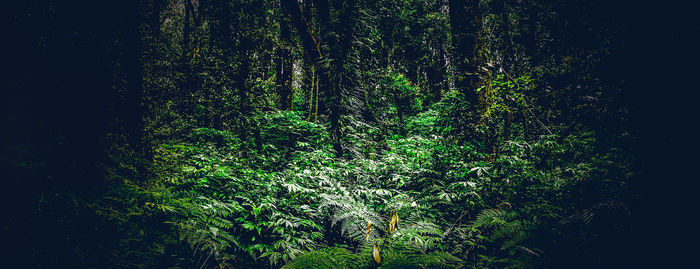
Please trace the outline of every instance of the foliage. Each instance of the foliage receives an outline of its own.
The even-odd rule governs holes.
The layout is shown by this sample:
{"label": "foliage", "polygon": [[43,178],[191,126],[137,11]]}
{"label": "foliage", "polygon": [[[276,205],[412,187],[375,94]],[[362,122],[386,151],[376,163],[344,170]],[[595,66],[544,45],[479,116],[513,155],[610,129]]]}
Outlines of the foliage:
{"label": "foliage", "polygon": [[329,247],[306,253],[300,256],[292,262],[285,265],[281,268],[293,269],[298,268],[324,268],[328,269],[333,268],[366,268],[367,266],[362,266],[362,263],[359,257],[348,250],[344,248],[336,247]]}
{"label": "foliage", "polygon": [[[116,10],[128,17],[110,16],[103,22],[116,33],[93,29],[88,21],[77,29],[61,15],[76,4],[40,1],[12,14],[24,23],[63,24],[28,41],[45,58],[56,45],[76,50],[60,63],[80,58],[85,66],[105,66],[105,73],[86,69],[85,83],[110,93],[104,97],[91,88],[80,93],[93,97],[79,106],[57,97],[65,92],[70,98],[73,87],[59,64],[41,69],[52,76],[12,84],[60,88],[59,94],[39,103],[61,112],[39,121],[31,133],[44,142],[40,143],[16,135],[17,146],[0,151],[1,166],[19,173],[11,180],[25,184],[18,195],[24,199],[7,198],[9,210],[31,212],[28,218],[3,220],[2,229],[16,246],[34,245],[22,257],[37,264],[16,267],[51,267],[52,263],[75,268],[594,268],[625,259],[611,255],[629,239],[637,196],[633,180],[639,169],[634,149],[638,132],[631,126],[623,96],[624,80],[606,74],[615,63],[621,40],[615,36],[621,27],[599,9],[601,1],[436,1],[432,0],[330,1],[170,1],[142,1]],[[87,131],[77,127],[90,120],[100,125]],[[17,233],[25,224],[38,233]],[[8,121],[22,121],[23,117],[10,116]],[[88,46],[87,56],[77,57]]]}

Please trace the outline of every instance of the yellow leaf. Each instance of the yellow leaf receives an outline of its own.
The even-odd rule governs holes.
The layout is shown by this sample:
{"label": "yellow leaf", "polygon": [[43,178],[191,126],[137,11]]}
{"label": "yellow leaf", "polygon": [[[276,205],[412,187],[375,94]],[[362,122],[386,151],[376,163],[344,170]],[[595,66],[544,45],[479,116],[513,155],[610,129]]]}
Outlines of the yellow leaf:
{"label": "yellow leaf", "polygon": [[366,229],[366,240],[368,240],[370,233],[372,224],[373,223],[369,222]]}
{"label": "yellow leaf", "polygon": [[396,230],[398,229],[398,223],[399,219],[397,214],[398,213],[394,212],[391,218],[389,225],[389,233],[391,233]]}
{"label": "yellow leaf", "polygon": [[382,263],[381,262],[380,256],[379,249],[376,244],[375,246],[374,244],[373,249],[373,256],[374,260],[378,263]]}

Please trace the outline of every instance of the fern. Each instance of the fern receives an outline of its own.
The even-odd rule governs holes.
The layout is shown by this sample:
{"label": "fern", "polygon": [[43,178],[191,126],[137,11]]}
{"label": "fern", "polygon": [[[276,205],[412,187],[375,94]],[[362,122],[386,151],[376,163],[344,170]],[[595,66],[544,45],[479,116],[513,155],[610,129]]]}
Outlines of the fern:
{"label": "fern", "polygon": [[[523,218],[518,211],[507,209],[485,209],[478,214],[472,225],[472,229],[483,230],[488,235],[484,238],[491,242],[500,242],[500,250],[506,250],[512,254],[519,253],[524,254],[524,257],[541,257],[540,251],[524,246],[532,236],[538,225],[534,222]],[[529,268],[530,264],[518,259],[508,258],[504,258],[493,261],[496,263],[505,263],[509,265],[505,268]]]}
{"label": "fern", "polygon": [[[379,237],[381,232],[387,231],[383,225],[385,219],[366,205],[352,198],[341,196],[325,194],[321,197],[325,200],[320,204],[320,208],[329,207],[333,208],[333,215],[331,221],[332,227],[340,222],[341,231],[357,241],[371,241]],[[369,236],[366,228],[371,225]]]}
{"label": "fern", "polygon": [[473,226],[476,228],[483,227],[488,228],[503,225],[507,223],[507,217],[508,217],[507,213],[499,209],[485,209],[479,213],[474,221]]}
{"label": "fern", "polygon": [[329,247],[301,254],[301,255],[291,262],[286,264],[281,268],[288,269],[316,268],[320,269],[363,268],[367,267],[368,263],[362,260],[355,254],[346,249],[337,247]]}

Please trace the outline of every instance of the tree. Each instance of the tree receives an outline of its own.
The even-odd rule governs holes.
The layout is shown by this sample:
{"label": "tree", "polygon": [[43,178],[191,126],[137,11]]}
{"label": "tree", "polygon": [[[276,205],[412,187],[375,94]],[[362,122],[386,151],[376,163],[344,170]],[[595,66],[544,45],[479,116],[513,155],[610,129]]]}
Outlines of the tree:
{"label": "tree", "polygon": [[479,29],[478,0],[449,0],[449,15],[452,34],[452,62],[454,66],[454,84],[455,88],[466,95],[468,100],[474,105],[478,105],[478,96],[475,90],[478,82],[477,69],[475,61],[476,35]]}
{"label": "tree", "polygon": [[[352,19],[355,6],[353,1],[345,1],[336,4],[336,9],[341,11],[339,22],[335,27],[337,36],[324,35],[327,30],[329,19],[330,7],[327,0],[318,1],[319,22],[321,26],[321,35],[328,39],[329,55],[323,56],[320,43],[318,38],[314,36],[308,18],[304,17],[297,2],[293,0],[282,0],[282,5],[290,14],[294,25],[301,38],[304,50],[309,57],[313,59],[314,66],[320,75],[318,87],[327,94],[329,109],[329,118],[331,126],[331,135],[337,158],[343,156],[341,115],[342,111],[342,90],[340,85],[343,81],[343,74],[348,53],[352,43]],[[331,62],[331,67],[328,62]]]}
{"label": "tree", "polygon": [[277,49],[277,68],[276,72],[277,80],[277,86],[279,97],[279,101],[280,109],[285,110],[289,110],[293,109],[292,104],[292,89],[293,61],[291,50],[292,43],[291,42],[291,33],[288,10],[282,7],[280,14],[279,23],[280,34],[279,37],[279,45]]}

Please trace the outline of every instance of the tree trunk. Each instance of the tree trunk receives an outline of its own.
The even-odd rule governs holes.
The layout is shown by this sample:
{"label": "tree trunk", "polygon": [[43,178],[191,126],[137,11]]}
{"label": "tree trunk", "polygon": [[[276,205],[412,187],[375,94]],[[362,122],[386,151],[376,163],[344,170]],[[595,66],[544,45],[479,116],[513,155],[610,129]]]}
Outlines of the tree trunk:
{"label": "tree trunk", "polygon": [[291,30],[289,24],[288,13],[286,9],[281,9],[280,22],[280,35],[279,39],[280,46],[277,51],[277,71],[276,84],[279,97],[279,106],[281,110],[292,110],[292,77],[293,71],[291,49]]}
{"label": "tree trunk", "polygon": [[[303,71],[302,86],[302,90],[305,95],[305,100],[304,107],[308,108],[306,120],[311,120],[313,116],[314,93],[315,89],[315,78],[316,80],[315,72],[310,56],[306,55],[303,58],[303,63],[302,67]],[[312,11],[313,1],[307,0],[303,0],[303,11],[302,15],[308,18],[312,18]],[[313,22],[309,21],[310,25],[310,29],[313,29]]]}
{"label": "tree trunk", "polygon": [[475,58],[476,36],[478,29],[478,16],[477,11],[478,1],[472,0],[468,1],[462,0],[449,0],[449,15],[452,33],[453,61],[454,66],[455,86],[457,90],[465,94],[467,98],[473,105],[478,103],[478,96],[475,90],[478,79],[476,72]]}
{"label": "tree trunk", "polygon": [[[249,57],[248,52],[248,41],[245,37],[241,37],[239,47],[238,54],[241,59],[239,64],[238,73],[236,76],[236,85],[239,101],[240,117],[242,118],[241,122],[245,122],[245,121],[250,113],[250,108],[248,100],[248,90],[246,86],[246,81],[248,77],[250,69]],[[243,134],[241,140],[245,141],[248,126],[246,124],[242,124],[241,128]]]}
{"label": "tree trunk", "polygon": [[190,64],[189,52],[191,51],[191,41],[190,39],[192,30],[191,25],[191,20],[193,9],[191,6],[190,0],[183,0],[185,9],[185,13],[183,29],[182,49],[180,57],[180,71],[183,77],[180,81],[180,88],[181,112],[188,114],[192,112],[192,93],[193,91],[191,74],[192,72],[192,68]]}
{"label": "tree trunk", "polygon": [[339,24],[335,32],[340,35],[337,41],[333,38],[329,38],[329,52],[333,54],[333,75],[331,78],[331,90],[329,94],[330,100],[330,107],[331,137],[334,144],[334,148],[338,157],[343,157],[343,151],[341,143],[343,135],[342,128],[341,116],[344,112],[342,103],[343,89],[348,86],[345,75],[345,71],[348,55],[352,47],[352,36],[353,24],[352,20],[354,16],[355,0],[346,0],[341,3],[337,3],[338,7],[341,11]]}
{"label": "tree trunk", "polygon": [[[332,54],[333,63],[331,68],[325,58],[320,45],[319,39],[313,35],[309,21],[301,12],[299,5],[296,0],[281,0],[283,8],[289,12],[292,22],[300,35],[303,49],[311,59],[316,68],[319,78],[317,87],[326,93],[329,105],[329,118],[331,125],[331,135],[337,158],[343,156],[343,150],[341,145],[342,135],[341,116],[342,112],[341,99],[342,75],[344,71],[346,58],[352,43],[352,21],[355,3],[351,0],[338,3],[337,9],[342,9],[340,21],[335,32],[339,34],[338,40],[327,35],[330,21],[330,8],[328,0],[321,0],[317,2],[318,22],[321,29],[319,35],[328,38],[329,53]],[[329,72],[333,69],[333,77]],[[317,102],[318,106],[324,102]],[[315,98],[318,98],[318,90]]]}

